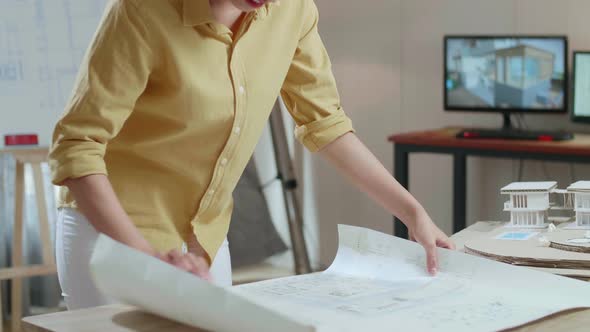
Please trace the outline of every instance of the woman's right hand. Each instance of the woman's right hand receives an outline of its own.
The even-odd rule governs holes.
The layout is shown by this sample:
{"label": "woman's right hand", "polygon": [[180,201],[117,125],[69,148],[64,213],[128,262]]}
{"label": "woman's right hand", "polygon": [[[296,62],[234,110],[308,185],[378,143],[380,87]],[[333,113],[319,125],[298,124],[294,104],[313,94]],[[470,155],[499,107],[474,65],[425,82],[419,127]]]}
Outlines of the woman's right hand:
{"label": "woman's right hand", "polygon": [[107,176],[100,174],[95,174],[73,179],[68,179],[63,182],[71,191],[82,213],[99,233],[103,233],[119,242],[148,254],[206,280],[211,280],[208,263],[203,257],[190,253],[182,254],[177,250],[173,250],[165,254],[156,253],[150,244],[141,234],[127,214],[120,203]]}
{"label": "woman's right hand", "polygon": [[156,253],[155,257],[176,267],[182,270],[193,274],[203,279],[208,281],[212,281],[211,276],[209,270],[209,265],[206,260],[206,259],[200,256],[197,256],[190,252],[185,254],[182,253],[177,250],[172,250],[166,254],[162,254]]}
{"label": "woman's right hand", "polygon": [[183,254],[176,250],[163,254],[156,253],[150,244],[141,234],[127,214],[120,203],[107,176],[100,174],[95,174],[73,179],[68,179],[63,182],[71,191],[81,211],[99,233],[103,233],[117,241],[161,260],[196,275],[205,280],[211,280],[207,261],[203,258],[191,253]]}

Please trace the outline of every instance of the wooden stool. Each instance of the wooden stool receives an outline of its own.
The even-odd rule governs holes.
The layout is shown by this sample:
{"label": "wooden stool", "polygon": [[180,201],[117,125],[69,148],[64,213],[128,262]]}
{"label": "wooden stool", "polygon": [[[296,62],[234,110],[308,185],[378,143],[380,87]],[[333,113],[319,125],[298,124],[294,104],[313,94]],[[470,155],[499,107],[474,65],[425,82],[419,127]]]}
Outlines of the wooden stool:
{"label": "wooden stool", "polygon": [[[13,332],[21,332],[22,306],[22,278],[53,274],[57,272],[52,246],[42,171],[41,164],[47,161],[48,150],[44,148],[31,148],[27,149],[13,149],[0,151],[12,155],[16,161],[15,200],[12,252],[12,267],[0,269],[0,280],[12,280],[11,294],[12,324]],[[42,264],[23,266],[23,259],[24,198],[25,180],[25,164],[31,164],[33,172],[37,207],[39,220],[39,231],[42,244],[42,254],[43,260]],[[2,332],[2,313],[0,300],[0,332]]]}

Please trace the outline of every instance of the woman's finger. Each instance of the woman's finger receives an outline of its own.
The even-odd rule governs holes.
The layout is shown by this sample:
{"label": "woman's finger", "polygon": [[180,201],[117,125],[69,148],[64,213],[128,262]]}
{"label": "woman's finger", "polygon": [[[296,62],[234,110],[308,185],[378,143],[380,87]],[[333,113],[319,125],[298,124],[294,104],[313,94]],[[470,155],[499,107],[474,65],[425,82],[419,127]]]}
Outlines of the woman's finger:
{"label": "woman's finger", "polygon": [[171,260],[169,259],[168,255],[163,254],[159,253],[155,253],[154,257],[158,259],[167,263],[171,263]]}
{"label": "woman's finger", "polygon": [[183,257],[175,264],[176,266],[190,273],[193,268],[191,263],[190,260],[185,257]]}
{"label": "woman's finger", "polygon": [[175,261],[177,261],[181,259],[182,255],[179,251],[174,249],[174,250],[169,251],[167,256],[168,256],[169,259],[174,262]]}
{"label": "woman's finger", "polygon": [[187,259],[189,259],[192,267],[191,272],[196,275],[203,279],[210,281],[211,277],[209,271],[209,266],[206,260],[202,257],[193,255],[194,254],[187,254]]}
{"label": "woman's finger", "polygon": [[454,250],[456,249],[454,242],[451,240],[449,238],[446,234],[439,229],[436,244],[439,247]]}
{"label": "woman's finger", "polygon": [[426,252],[427,264],[427,269],[429,273],[433,276],[436,275],[438,268],[438,258],[437,249],[435,245],[433,244],[428,244],[424,246]]}
{"label": "woman's finger", "polygon": [[183,254],[176,250],[171,250],[168,254],[168,258],[170,259],[170,263],[178,268],[179,268],[185,271],[190,271],[191,269],[191,263],[188,259],[187,260]]}
{"label": "woman's finger", "polygon": [[447,238],[437,239],[437,246],[443,248],[449,249],[451,250],[455,250],[456,248],[455,244],[449,239]]}

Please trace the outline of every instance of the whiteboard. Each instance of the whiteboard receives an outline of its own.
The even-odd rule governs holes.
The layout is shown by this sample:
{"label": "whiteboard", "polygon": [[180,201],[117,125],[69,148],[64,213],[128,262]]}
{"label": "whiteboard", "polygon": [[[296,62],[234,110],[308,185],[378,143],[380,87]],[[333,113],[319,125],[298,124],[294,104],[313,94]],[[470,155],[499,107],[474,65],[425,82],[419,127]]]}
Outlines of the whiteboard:
{"label": "whiteboard", "polygon": [[0,138],[0,149],[4,144],[4,135],[19,133],[34,133],[39,135],[40,145],[45,146],[49,145],[54,125],[64,110],[65,105],[71,93],[79,65],[99,23],[108,0],[0,0]]}

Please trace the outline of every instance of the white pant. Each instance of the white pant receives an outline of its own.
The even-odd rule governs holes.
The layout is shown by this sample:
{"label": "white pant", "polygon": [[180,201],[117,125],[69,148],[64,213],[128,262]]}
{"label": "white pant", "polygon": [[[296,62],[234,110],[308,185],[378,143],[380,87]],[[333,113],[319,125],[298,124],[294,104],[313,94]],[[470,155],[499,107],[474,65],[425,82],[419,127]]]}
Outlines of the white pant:
{"label": "white pant", "polygon": [[[89,263],[98,233],[82,214],[73,209],[61,207],[58,211],[58,216],[56,228],[56,258],[59,281],[68,309],[73,310],[104,305],[115,302],[101,294],[92,281],[89,269]],[[232,285],[231,263],[228,243],[226,239],[218,252],[211,267],[210,271],[214,284],[225,287]]]}

